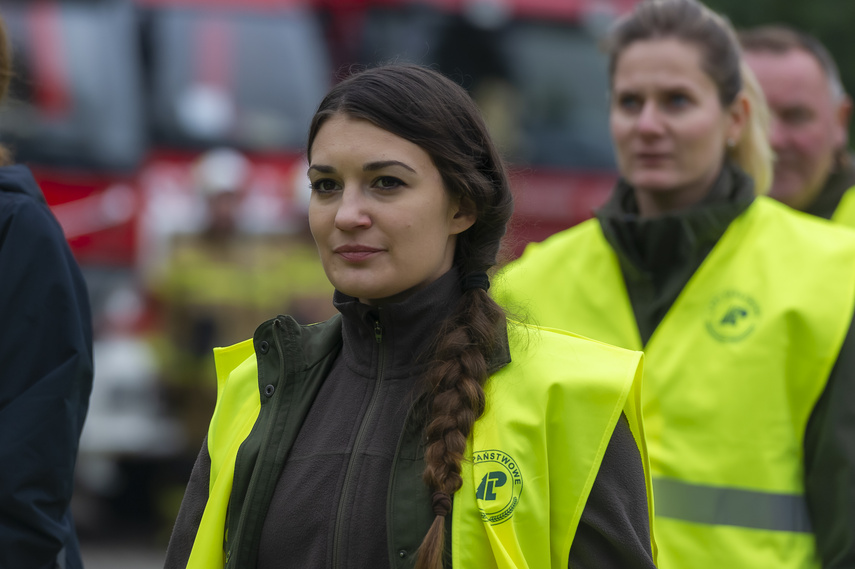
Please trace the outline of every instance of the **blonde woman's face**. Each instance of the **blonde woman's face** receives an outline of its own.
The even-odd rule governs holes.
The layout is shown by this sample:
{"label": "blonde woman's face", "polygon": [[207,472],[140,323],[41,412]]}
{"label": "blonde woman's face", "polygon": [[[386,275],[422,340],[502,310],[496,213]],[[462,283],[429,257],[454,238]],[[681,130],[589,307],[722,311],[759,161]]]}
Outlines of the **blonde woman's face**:
{"label": "blonde woman's face", "polygon": [[620,174],[634,188],[642,215],[648,216],[685,208],[701,200],[707,193],[721,169],[728,139],[738,140],[742,124],[734,110],[721,107],[717,86],[702,68],[700,50],[691,44],[674,38],[637,41],[626,48],[619,56],[612,81],[610,123]]}

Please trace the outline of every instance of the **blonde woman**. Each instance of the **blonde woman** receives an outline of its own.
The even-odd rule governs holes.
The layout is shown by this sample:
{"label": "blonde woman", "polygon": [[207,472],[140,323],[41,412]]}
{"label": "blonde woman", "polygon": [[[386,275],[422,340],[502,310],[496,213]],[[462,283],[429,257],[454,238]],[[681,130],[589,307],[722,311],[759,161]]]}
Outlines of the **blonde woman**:
{"label": "blonde woman", "polygon": [[855,561],[855,405],[855,341],[851,330],[855,297],[855,234],[799,213],[757,194],[767,190],[771,165],[769,145],[764,133],[766,111],[754,80],[744,65],[730,23],[693,0],[653,0],[642,3],[611,32],[611,130],[621,177],[608,203],[589,221],[531,246],[497,278],[495,297],[510,310],[524,312],[539,325],[564,329],[627,348],[644,349],[646,356],[643,407],[654,479],[655,525],[662,569],[789,568],[852,566]]}

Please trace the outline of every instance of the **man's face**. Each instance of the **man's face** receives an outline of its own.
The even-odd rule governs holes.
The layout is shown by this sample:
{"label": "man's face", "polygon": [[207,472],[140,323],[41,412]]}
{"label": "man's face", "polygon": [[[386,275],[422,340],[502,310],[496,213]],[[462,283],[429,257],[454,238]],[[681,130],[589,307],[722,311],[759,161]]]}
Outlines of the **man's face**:
{"label": "man's face", "polygon": [[850,107],[849,99],[836,100],[831,91],[828,78],[815,58],[805,51],[795,49],[782,53],[762,51],[745,52],[745,60],[754,72],[764,92],[772,114],[770,140],[777,157],[770,196],[798,209],[804,209],[810,205],[819,193],[834,165],[836,151],[847,144],[847,130]]}

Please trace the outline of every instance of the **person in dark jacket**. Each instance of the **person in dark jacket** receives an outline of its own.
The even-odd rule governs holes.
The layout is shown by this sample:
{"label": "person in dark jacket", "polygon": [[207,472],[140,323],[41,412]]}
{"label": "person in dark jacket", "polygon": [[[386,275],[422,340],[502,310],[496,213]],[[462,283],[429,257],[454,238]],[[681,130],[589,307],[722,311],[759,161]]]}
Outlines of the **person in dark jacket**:
{"label": "person in dark jacket", "polygon": [[570,335],[509,322],[486,289],[513,206],[508,177],[476,106],[461,87],[433,70],[411,65],[391,65],[363,71],[338,84],[321,103],[311,125],[307,148],[312,194],[308,217],[325,272],[336,289],[334,301],[340,314],[323,323],[303,327],[283,316],[260,325],[253,339],[215,352],[219,388],[216,410],[188,486],[167,552],[166,568],[336,568],[547,567],[652,568],[654,564],[645,446],[639,412],[640,354]]}
{"label": "person in dark jacket", "polygon": [[[82,562],[70,508],[79,439],[87,411],[93,376],[91,315],[85,282],[62,232],[30,171],[24,165],[12,165],[8,150],[0,149],[0,325],[0,464],[0,567],[52,569],[56,568],[81,569]],[[0,20],[0,100],[6,95],[11,75],[10,49]]]}
{"label": "person in dark jacket", "polygon": [[744,63],[730,23],[693,0],[659,0],[642,3],[613,29],[608,42],[611,65],[611,130],[621,176],[611,197],[593,219],[530,246],[496,278],[495,297],[510,310],[522,310],[535,322],[645,352],[644,414],[653,476],[656,534],[662,569],[855,567],[855,349],[852,312],[855,305],[855,235],[849,229],[798,212],[762,195],[770,181],[771,161],[759,86]]}

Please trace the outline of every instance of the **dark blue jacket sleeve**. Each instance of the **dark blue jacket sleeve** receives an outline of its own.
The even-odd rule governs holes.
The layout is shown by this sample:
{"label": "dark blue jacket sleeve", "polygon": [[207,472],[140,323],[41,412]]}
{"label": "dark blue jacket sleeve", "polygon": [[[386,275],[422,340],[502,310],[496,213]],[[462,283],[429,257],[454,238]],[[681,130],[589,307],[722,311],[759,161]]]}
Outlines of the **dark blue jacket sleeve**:
{"label": "dark blue jacket sleeve", "polygon": [[70,506],[79,438],[87,409],[93,374],[91,316],[85,283],[58,224],[46,205],[23,193],[6,192],[0,189],[0,362],[0,541],[0,567],[54,568],[61,551],[67,568],[80,566],[79,549],[70,512]]}
{"label": "dark blue jacket sleeve", "polygon": [[813,411],[807,427],[804,446],[805,456],[805,482],[807,503],[816,539],[818,553],[824,569],[847,569],[855,567],[855,321],[848,333],[824,391]]}
{"label": "dark blue jacket sleeve", "polygon": [[581,517],[570,551],[568,563],[569,569],[655,569],[650,538],[647,494],[644,475],[644,469],[639,450],[626,418],[623,414],[615,428]]}

